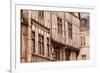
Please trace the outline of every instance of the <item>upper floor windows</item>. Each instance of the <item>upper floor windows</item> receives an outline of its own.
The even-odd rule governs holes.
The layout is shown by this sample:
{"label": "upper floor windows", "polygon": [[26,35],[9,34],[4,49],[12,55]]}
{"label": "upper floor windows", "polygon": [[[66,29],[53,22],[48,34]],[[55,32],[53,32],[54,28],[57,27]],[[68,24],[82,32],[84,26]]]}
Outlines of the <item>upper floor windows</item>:
{"label": "upper floor windows", "polygon": [[87,27],[87,20],[86,19],[82,19],[81,22],[81,27]]}
{"label": "upper floor windows", "polygon": [[71,40],[72,38],[72,24],[70,23],[68,23],[68,35]]}
{"label": "upper floor windows", "polygon": [[39,53],[40,55],[44,55],[44,36],[40,34],[38,36],[38,47]]}
{"label": "upper floor windows", "polygon": [[44,11],[40,11],[39,10],[38,15],[40,18],[44,18]]}
{"label": "upper floor windows", "polygon": [[57,16],[57,21],[58,29],[58,33],[62,34],[62,19],[58,17]]}

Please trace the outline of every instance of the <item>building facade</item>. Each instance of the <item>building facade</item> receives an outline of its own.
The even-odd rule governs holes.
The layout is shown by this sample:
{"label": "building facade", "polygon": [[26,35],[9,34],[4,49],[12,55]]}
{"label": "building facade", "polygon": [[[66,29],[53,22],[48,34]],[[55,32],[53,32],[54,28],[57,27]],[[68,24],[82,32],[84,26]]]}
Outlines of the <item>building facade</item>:
{"label": "building facade", "polygon": [[70,12],[56,11],[52,11],[32,10],[21,10],[21,55],[21,61],[22,63],[27,62],[38,62],[55,61],[63,61],[78,60],[78,58],[80,50],[80,18],[80,13],[76,12]]}
{"label": "building facade", "polygon": [[90,36],[89,23],[89,15],[88,17],[82,18],[81,21],[80,36],[81,38],[81,46],[80,49],[81,47],[80,51],[79,58],[81,60],[89,60],[90,58]]}

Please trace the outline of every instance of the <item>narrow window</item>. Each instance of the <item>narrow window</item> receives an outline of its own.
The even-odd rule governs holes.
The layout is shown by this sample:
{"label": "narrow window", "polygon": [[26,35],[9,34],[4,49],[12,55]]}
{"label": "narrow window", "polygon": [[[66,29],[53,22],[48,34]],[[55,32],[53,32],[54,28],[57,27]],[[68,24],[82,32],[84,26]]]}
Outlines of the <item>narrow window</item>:
{"label": "narrow window", "polygon": [[82,60],[86,60],[86,55],[82,55]]}
{"label": "narrow window", "polygon": [[44,55],[44,36],[40,34],[38,36],[38,40],[39,52],[40,55]]}
{"label": "narrow window", "polygon": [[70,23],[68,23],[68,34],[70,39],[72,39],[72,24]]}
{"label": "narrow window", "polygon": [[47,53],[48,51],[47,55],[50,56],[50,49],[49,38],[47,36]]}
{"label": "narrow window", "polygon": [[81,36],[81,46],[85,46],[85,36]]}
{"label": "narrow window", "polygon": [[35,53],[35,33],[36,32],[32,31],[32,52]]}
{"label": "narrow window", "polygon": [[55,54],[54,59],[59,60],[60,60],[60,51],[59,47],[54,47],[54,56]]}
{"label": "narrow window", "polygon": [[58,29],[58,33],[62,34],[62,19],[58,17],[57,16],[57,21]]}
{"label": "narrow window", "polygon": [[67,50],[66,48],[65,53],[66,60],[70,60],[70,52],[71,52],[68,48]]}
{"label": "narrow window", "polygon": [[44,11],[39,11],[38,14],[40,18],[44,18]]}

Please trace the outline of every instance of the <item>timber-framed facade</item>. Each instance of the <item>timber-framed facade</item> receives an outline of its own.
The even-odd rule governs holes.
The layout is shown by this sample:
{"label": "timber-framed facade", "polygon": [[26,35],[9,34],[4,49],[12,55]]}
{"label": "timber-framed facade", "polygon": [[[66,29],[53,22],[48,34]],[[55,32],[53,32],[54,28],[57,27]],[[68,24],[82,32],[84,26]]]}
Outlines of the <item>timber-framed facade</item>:
{"label": "timber-framed facade", "polygon": [[26,10],[24,9],[20,11],[21,13],[21,18],[20,16],[21,24],[21,52],[20,56],[21,63],[34,62],[38,62],[55,61],[63,61],[78,60],[78,58],[80,50],[80,13],[78,12],[72,12],[54,11],[36,10]]}

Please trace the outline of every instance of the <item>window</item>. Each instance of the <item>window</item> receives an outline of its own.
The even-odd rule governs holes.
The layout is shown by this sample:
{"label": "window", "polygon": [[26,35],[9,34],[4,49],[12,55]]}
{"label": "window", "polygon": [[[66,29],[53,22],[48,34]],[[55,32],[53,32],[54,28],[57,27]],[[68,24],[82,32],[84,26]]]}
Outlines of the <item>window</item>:
{"label": "window", "polygon": [[40,18],[43,18],[44,16],[44,11],[39,11],[38,15],[39,15]]}
{"label": "window", "polygon": [[68,23],[68,34],[70,39],[72,39],[72,24],[70,23]]}
{"label": "window", "polygon": [[85,46],[85,36],[81,36],[81,46]]}
{"label": "window", "polygon": [[47,53],[48,51],[47,55],[50,56],[50,47],[49,42],[49,38],[47,38]]}
{"label": "window", "polygon": [[39,50],[39,54],[41,55],[44,55],[44,36],[40,34],[38,36],[38,44],[39,48],[38,46]]}
{"label": "window", "polygon": [[65,53],[66,60],[70,60],[70,54],[71,52],[68,48],[67,50],[66,48]]}
{"label": "window", "polygon": [[54,56],[55,54],[54,59],[59,60],[60,60],[60,51],[59,47],[54,46]]}
{"label": "window", "polygon": [[35,32],[32,31],[32,53],[36,52],[35,51]]}
{"label": "window", "polygon": [[62,19],[58,17],[57,16],[57,21],[58,29],[58,33],[62,34]]}
{"label": "window", "polygon": [[86,55],[82,55],[82,60],[86,60]]}
{"label": "window", "polygon": [[87,26],[86,23],[87,25],[87,20],[86,19],[82,19],[81,23],[81,27],[87,27]]}
{"label": "window", "polygon": [[77,56],[75,51],[72,51],[72,57],[71,55],[72,59],[73,60],[77,60]]}
{"label": "window", "polygon": [[85,28],[89,26],[86,24],[88,24],[88,20],[86,19],[82,19],[81,22],[81,27]]}

